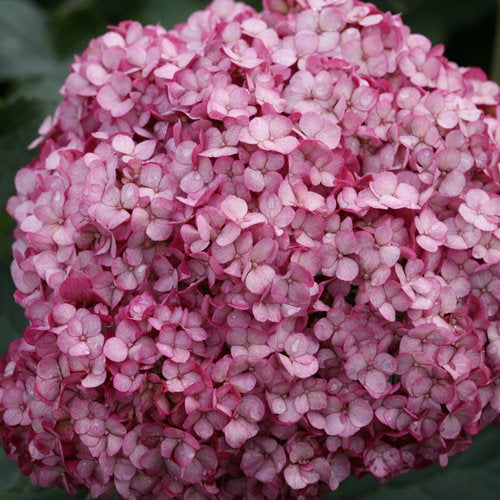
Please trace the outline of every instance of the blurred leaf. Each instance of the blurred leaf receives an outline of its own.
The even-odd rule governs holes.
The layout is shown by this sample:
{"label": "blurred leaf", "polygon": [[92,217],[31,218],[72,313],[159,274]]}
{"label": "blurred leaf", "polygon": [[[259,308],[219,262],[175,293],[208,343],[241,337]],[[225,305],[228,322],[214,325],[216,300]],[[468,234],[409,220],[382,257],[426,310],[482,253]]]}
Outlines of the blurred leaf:
{"label": "blurred leaf", "polygon": [[244,2],[250,5],[258,11],[261,11],[262,9],[262,0],[244,0]]}
{"label": "blurred leaf", "polygon": [[[28,477],[22,474],[18,469],[16,463],[7,459],[3,450],[0,450],[0,493],[2,500],[90,500],[91,496],[87,491],[82,490],[75,495],[69,495],[66,491],[59,487],[47,488],[43,488],[33,485]],[[110,500],[121,500],[120,496],[116,495],[108,498]]]}
{"label": "blurred leaf", "polygon": [[412,471],[380,485],[370,475],[359,479],[352,477],[342,484],[336,491],[325,496],[323,500],[437,500],[443,499],[464,500],[470,500],[471,496],[481,500],[497,500],[498,492],[500,464],[500,455],[498,451],[498,444],[500,440],[500,429],[491,427],[484,430],[474,438],[474,442],[470,449],[451,458],[448,466],[444,468],[436,465],[422,471]]}
{"label": "blurred leaf", "polygon": [[[5,489],[15,481],[20,473],[16,463],[11,461],[7,459],[3,450],[0,450],[0,484],[2,484],[4,489]],[[2,497],[4,496],[2,493]]]}
{"label": "blurred leaf", "polygon": [[15,302],[13,298],[14,288],[10,274],[12,233],[14,226],[14,222],[3,209],[8,199],[14,192],[14,177],[17,171],[28,163],[35,155],[35,151],[27,151],[27,146],[37,135],[37,129],[43,118],[45,112],[37,101],[24,99],[18,99],[11,101],[0,100],[0,156],[2,168],[2,181],[0,185],[0,204],[2,211],[0,215],[0,281],[1,285],[0,290],[0,353],[6,352],[11,341],[21,336],[26,326],[26,321],[22,310]]}
{"label": "blurred leaf", "polygon": [[49,489],[31,485],[29,478],[18,472],[12,479],[5,488],[2,493],[2,500],[64,500],[69,499],[78,500],[82,500],[87,497],[87,493],[83,491],[73,496],[71,496],[64,490],[60,488],[51,488]]}
{"label": "blurred leaf", "polygon": [[13,100],[0,100],[0,156],[2,164],[2,181],[0,185],[0,207],[4,207],[8,197],[14,193],[14,177],[17,170],[26,165],[35,155],[35,151],[28,151],[27,147],[37,136],[37,130],[44,117],[44,108],[40,101],[21,98]]}
{"label": "blurred leaf", "polygon": [[37,130],[41,123],[44,117],[54,112],[61,99],[59,91],[64,83],[69,71],[69,65],[64,64],[60,64],[52,73],[35,78],[19,80],[14,86],[9,97],[9,102],[24,101],[31,102],[37,109],[37,113],[35,118],[39,120],[36,124],[33,119],[31,126],[27,125],[26,133],[30,133],[32,128],[35,132],[24,146],[25,150],[29,144],[37,135]]}
{"label": "blurred leaf", "polygon": [[100,0],[66,0],[51,10],[49,18],[55,46],[59,54],[65,57],[71,56],[84,50],[91,39],[104,33],[109,25],[115,25],[126,19],[138,19],[145,2],[138,2],[134,0],[108,0],[104,2]]}
{"label": "blurred leaf", "polygon": [[498,4],[495,0],[480,0],[471,4],[470,0],[454,0],[452,11],[450,13],[450,3],[444,0],[372,0],[381,10],[403,14],[403,22],[411,27],[412,32],[425,35],[435,44],[448,42],[451,36],[458,32],[462,38],[465,46],[469,46],[467,34],[467,30],[476,23],[481,23],[494,12]]}
{"label": "blurred leaf", "polygon": [[2,284],[0,295],[1,304],[0,309],[0,354],[6,353],[11,342],[17,338],[21,337],[27,324],[21,307],[16,304],[13,298],[14,289],[9,272],[8,262],[2,261],[2,270],[0,277]]}
{"label": "blurred leaf", "polygon": [[57,64],[52,53],[49,43],[49,37],[43,11],[25,0],[0,0],[0,79],[10,79],[51,73]]}
{"label": "blurred leaf", "polygon": [[51,13],[50,20],[50,25],[54,39],[55,48],[61,56],[71,56],[84,50],[91,38],[93,38],[103,33],[106,27],[106,24],[96,3],[89,0],[71,0],[63,3]]}
{"label": "blurred leaf", "polygon": [[141,21],[147,24],[154,24],[159,23],[167,29],[169,29],[178,24],[186,21],[194,11],[204,9],[210,2],[206,0],[184,0],[172,2],[167,2],[164,0],[149,0],[146,4],[141,16]]}

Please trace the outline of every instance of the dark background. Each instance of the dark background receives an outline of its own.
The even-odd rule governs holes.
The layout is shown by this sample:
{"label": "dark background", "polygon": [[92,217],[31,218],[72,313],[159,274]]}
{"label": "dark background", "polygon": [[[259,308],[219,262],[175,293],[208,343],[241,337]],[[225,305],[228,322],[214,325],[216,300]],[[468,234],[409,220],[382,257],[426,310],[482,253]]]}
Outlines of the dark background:
{"label": "dark background", "polygon": [[[0,0],[0,283],[0,354],[7,350],[9,342],[22,334],[25,323],[22,312],[12,299],[13,288],[9,271],[13,224],[4,209],[8,197],[13,194],[13,177],[18,169],[28,163],[36,153],[25,148],[37,135],[36,131],[45,115],[53,111],[59,100],[58,90],[63,82],[73,55],[82,51],[90,38],[102,34],[108,25],[115,24],[124,19],[135,19],[143,23],[160,23],[168,28],[187,19],[190,13],[207,5],[206,0]],[[446,469],[435,466],[424,471],[415,471],[390,481],[381,486],[369,477],[349,480],[327,498],[343,500],[497,500],[500,496],[500,433],[498,429],[488,429],[478,435],[471,449],[453,458]],[[484,69],[493,80],[500,78],[500,25],[499,4],[494,0],[380,0],[373,2],[382,9],[402,13],[404,21],[416,32],[427,35],[434,43],[445,43],[447,57],[463,66],[478,66]],[[18,499],[56,500],[70,498],[66,493],[59,489],[45,490],[32,487],[29,481],[17,471],[16,466],[5,459],[2,452],[0,456],[0,496],[3,500]],[[247,0],[257,7],[260,0]],[[84,492],[76,498],[86,498]]]}

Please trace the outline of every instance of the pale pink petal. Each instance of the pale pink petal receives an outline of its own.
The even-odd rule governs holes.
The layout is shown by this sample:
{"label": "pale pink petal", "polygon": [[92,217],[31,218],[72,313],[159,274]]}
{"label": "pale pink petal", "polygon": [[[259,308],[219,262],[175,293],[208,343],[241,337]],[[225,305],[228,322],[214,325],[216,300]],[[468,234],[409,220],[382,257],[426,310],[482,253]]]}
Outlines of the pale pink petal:
{"label": "pale pink petal", "polygon": [[270,286],[276,274],[275,270],[271,266],[267,265],[260,265],[251,270],[246,276],[245,283],[249,291],[256,294],[260,295],[264,293],[266,289]]}
{"label": "pale pink petal", "polygon": [[105,342],[103,351],[106,357],[111,360],[117,362],[122,362],[126,360],[128,356],[128,349],[125,343],[122,339],[116,337],[112,337]]}

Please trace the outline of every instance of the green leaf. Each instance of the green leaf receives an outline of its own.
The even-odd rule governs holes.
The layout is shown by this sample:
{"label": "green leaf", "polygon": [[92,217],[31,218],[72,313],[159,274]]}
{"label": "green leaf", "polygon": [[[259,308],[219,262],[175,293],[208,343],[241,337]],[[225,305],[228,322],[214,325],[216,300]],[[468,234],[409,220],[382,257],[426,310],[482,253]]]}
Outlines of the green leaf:
{"label": "green leaf", "polygon": [[24,0],[0,0],[0,79],[10,80],[20,77],[26,77],[50,73],[54,70],[56,63],[49,42],[49,36],[43,11],[34,5]]}
{"label": "green leaf", "polygon": [[[64,64],[61,63],[49,74],[41,76],[37,78],[32,78],[19,80],[14,84],[13,89],[9,98],[9,102],[24,101],[30,101],[37,109],[36,119],[42,119],[49,114],[53,114],[57,106],[61,100],[61,96],[59,92],[69,72],[69,64]],[[27,126],[33,125],[35,128],[35,132],[25,145],[25,149],[36,135],[40,122],[35,123],[34,121]]]}
{"label": "green leaf", "polygon": [[[4,490],[10,485],[14,483],[20,473],[16,463],[7,459],[5,454],[2,449],[0,452],[0,483],[3,487]],[[3,493],[2,496],[3,499]]]}
{"label": "green leaf", "polygon": [[[66,491],[59,487],[47,488],[43,488],[33,485],[28,477],[22,474],[18,469],[16,463],[7,459],[3,450],[0,450],[0,493],[2,500],[91,500],[91,496],[84,488],[75,495],[69,495]],[[120,496],[116,495],[108,498],[110,500],[121,500]]]}
{"label": "green leaf", "polygon": [[262,9],[262,0],[243,0],[245,1],[243,2],[248,4],[258,11],[261,11]]}
{"label": "green leaf", "polygon": [[28,163],[35,156],[36,152],[27,150],[27,146],[37,135],[37,129],[44,115],[44,111],[39,103],[32,100],[19,99],[11,101],[0,101],[0,155],[2,180],[0,187],[0,245],[0,354],[5,353],[11,341],[21,336],[26,326],[26,321],[22,310],[13,300],[14,287],[10,274],[10,263],[12,259],[11,248],[14,222],[3,209],[9,197],[14,194],[14,177],[17,171]]}
{"label": "green leaf", "polygon": [[195,11],[204,9],[210,2],[206,0],[186,0],[171,2],[166,2],[163,0],[149,0],[146,4],[141,16],[141,21],[146,24],[154,24],[159,23],[167,29],[169,29],[178,24],[187,21],[188,17]]}
{"label": "green leaf", "polygon": [[450,13],[450,3],[445,1],[425,0],[372,0],[375,5],[384,11],[388,10],[394,13],[402,13],[404,22],[412,28],[412,32],[425,35],[431,39],[434,44],[448,42],[452,34],[456,32],[462,33],[475,23],[491,13],[494,13],[496,0],[481,0],[472,7],[470,0],[453,0],[453,13]]}
{"label": "green leaf", "polygon": [[[2,290],[0,294],[0,299],[2,303],[0,309],[0,354],[6,353],[11,342],[17,338],[21,337],[27,324],[22,308],[13,301],[13,293],[14,289],[10,275],[2,270],[0,276],[2,284]],[[6,266],[3,261],[2,263],[2,269]]]}
{"label": "green leaf", "polygon": [[14,100],[0,100],[0,152],[2,181],[0,185],[0,207],[4,207],[9,196],[14,194],[14,177],[17,170],[24,166],[36,155],[36,151],[28,151],[27,147],[37,136],[37,130],[45,115],[45,110],[40,101],[19,98]]}
{"label": "green leaf", "polygon": [[497,500],[499,488],[500,455],[498,451],[498,444],[500,440],[500,428],[491,427],[484,430],[474,438],[474,442],[470,449],[451,458],[448,466],[444,468],[436,465],[422,471],[413,471],[388,481],[382,485],[378,484],[370,475],[359,479],[352,477],[340,485],[339,489],[326,495],[322,500],[439,500],[443,499],[468,500],[472,497],[478,500]]}
{"label": "green leaf", "polygon": [[52,488],[43,488],[32,485],[28,477],[25,476],[18,471],[12,478],[11,481],[2,493],[2,500],[64,500],[68,499],[79,500],[84,500],[87,496],[87,492],[82,491],[71,497],[65,490],[56,487]]}
{"label": "green leaf", "polygon": [[109,25],[115,25],[125,19],[137,19],[141,10],[143,2],[138,2],[134,0],[90,0],[68,0],[63,2],[50,12],[49,24],[56,51],[64,58],[83,51],[91,39],[103,34]]}

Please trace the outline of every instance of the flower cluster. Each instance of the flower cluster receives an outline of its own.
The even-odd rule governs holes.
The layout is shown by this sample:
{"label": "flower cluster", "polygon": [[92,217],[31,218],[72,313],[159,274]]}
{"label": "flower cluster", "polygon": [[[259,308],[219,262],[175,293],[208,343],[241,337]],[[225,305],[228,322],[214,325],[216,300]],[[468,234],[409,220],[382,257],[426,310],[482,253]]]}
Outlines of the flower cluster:
{"label": "flower cluster", "polygon": [[118,492],[125,499],[316,499],[352,474],[370,473],[381,480],[446,459],[469,446],[473,435],[490,423],[499,423],[500,401],[500,303],[499,88],[478,69],[460,68],[422,36],[411,33],[398,17],[356,0],[266,0],[262,14],[231,0],[218,0],[171,31],[126,20],[96,40],[73,62],[57,112],[40,127],[40,155],[16,175],[17,194],[7,206],[17,223],[12,274],[30,325],[0,362],[0,442],[22,471],[43,487],[58,485],[72,492],[85,485],[94,498]]}

